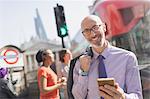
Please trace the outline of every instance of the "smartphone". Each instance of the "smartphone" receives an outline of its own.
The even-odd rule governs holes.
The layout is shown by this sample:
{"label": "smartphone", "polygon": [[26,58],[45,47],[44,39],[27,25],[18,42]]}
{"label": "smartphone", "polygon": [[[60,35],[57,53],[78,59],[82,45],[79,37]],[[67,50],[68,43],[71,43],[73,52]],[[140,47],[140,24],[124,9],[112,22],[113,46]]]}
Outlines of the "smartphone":
{"label": "smartphone", "polygon": [[98,78],[97,81],[99,86],[103,86],[107,84],[108,85],[115,86],[115,82],[114,78]]}

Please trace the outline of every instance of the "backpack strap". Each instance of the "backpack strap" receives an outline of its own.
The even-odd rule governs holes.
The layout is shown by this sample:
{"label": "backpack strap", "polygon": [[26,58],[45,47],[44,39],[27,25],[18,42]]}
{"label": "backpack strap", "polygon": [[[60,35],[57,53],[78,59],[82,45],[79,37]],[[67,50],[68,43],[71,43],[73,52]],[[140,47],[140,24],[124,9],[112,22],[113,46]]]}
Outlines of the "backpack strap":
{"label": "backpack strap", "polygon": [[71,60],[70,64],[69,73],[67,81],[67,91],[69,99],[74,99],[74,97],[72,93],[72,89],[74,81],[73,83],[73,71],[75,64],[77,60],[77,58],[78,60],[81,55],[77,57],[72,60]]}

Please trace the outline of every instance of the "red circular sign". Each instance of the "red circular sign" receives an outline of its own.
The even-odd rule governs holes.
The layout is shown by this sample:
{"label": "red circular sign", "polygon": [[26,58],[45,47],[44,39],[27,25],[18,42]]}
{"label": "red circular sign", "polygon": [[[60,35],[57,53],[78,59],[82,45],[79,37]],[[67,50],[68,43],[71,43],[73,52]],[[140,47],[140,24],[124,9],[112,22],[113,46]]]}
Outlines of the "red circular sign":
{"label": "red circular sign", "polygon": [[[5,59],[4,57],[4,61],[8,64],[13,64],[17,63],[18,59],[18,52],[16,50],[12,49],[7,49],[4,53]],[[16,57],[15,56],[14,60],[11,60],[7,59],[7,54],[10,53],[10,52],[14,54]]]}

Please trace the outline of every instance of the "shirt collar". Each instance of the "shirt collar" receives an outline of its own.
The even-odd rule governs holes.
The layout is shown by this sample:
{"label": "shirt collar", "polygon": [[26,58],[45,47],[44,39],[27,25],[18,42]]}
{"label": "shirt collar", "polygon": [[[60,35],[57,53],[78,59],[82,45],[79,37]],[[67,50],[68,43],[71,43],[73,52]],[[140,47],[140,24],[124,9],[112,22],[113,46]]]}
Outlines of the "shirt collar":
{"label": "shirt collar", "polygon": [[[109,42],[108,41],[108,45],[101,54],[105,59],[110,55],[110,50],[112,46],[111,46]],[[99,53],[98,53],[92,49],[93,53],[93,58],[96,59],[99,55]]]}

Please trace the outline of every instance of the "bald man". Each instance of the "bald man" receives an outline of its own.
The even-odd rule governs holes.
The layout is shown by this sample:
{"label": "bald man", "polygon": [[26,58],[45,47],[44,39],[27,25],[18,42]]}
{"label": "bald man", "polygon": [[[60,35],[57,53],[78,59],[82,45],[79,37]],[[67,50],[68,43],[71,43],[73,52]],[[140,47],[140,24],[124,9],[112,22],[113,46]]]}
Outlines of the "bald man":
{"label": "bald man", "polygon": [[[107,32],[106,26],[98,16],[92,15],[88,15],[90,16],[85,17],[82,22],[81,25],[82,33],[85,38],[90,44],[92,48],[93,57],[86,55],[82,55],[76,62],[73,72],[73,80],[74,82],[72,90],[73,95],[75,99],[142,99],[142,95],[141,82],[139,74],[137,58],[136,58],[135,54],[129,51],[119,48],[113,46],[106,40],[105,35],[106,30]],[[106,73],[106,77],[109,78],[114,78],[115,80],[115,86],[106,85],[102,86],[98,86],[97,80],[100,71],[101,72],[105,72],[98,69],[99,67],[99,62],[100,64],[98,57],[101,55],[103,57],[103,61],[105,66]]]}

